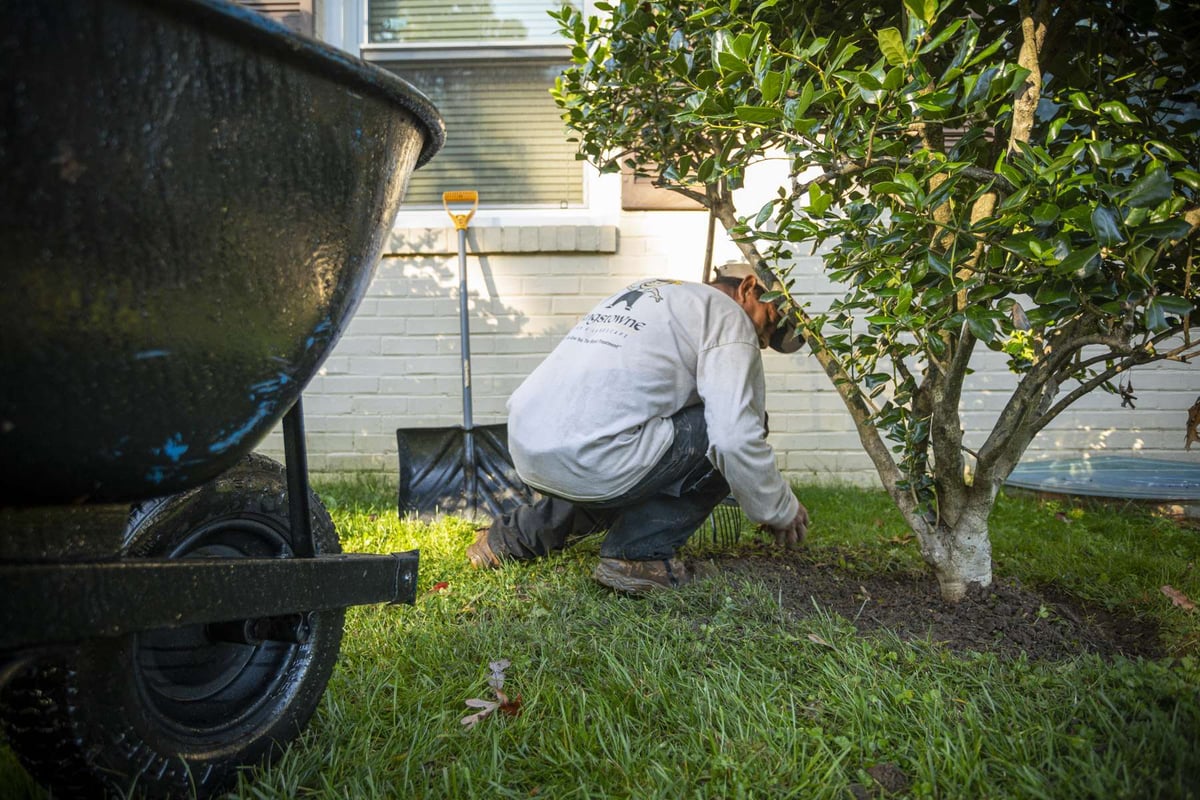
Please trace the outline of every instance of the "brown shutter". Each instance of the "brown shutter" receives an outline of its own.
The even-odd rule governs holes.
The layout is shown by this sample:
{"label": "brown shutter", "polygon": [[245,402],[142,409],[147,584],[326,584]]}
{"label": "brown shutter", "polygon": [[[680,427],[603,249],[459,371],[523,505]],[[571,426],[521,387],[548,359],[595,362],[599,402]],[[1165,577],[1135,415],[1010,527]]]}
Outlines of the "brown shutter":
{"label": "brown shutter", "polygon": [[[621,198],[623,210],[678,210],[682,211],[705,210],[703,205],[677,192],[654,185],[654,178],[639,176],[626,166],[621,168]],[[703,187],[698,187],[697,191],[703,192]]]}
{"label": "brown shutter", "polygon": [[283,24],[293,31],[310,36],[314,36],[313,0],[237,0],[240,4],[265,15]]}

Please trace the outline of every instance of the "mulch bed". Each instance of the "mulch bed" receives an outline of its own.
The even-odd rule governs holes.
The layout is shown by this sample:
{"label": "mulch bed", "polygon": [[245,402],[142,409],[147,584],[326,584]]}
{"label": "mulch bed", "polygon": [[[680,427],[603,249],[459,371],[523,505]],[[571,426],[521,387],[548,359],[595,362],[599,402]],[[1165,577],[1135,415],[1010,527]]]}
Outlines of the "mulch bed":
{"label": "mulch bed", "polygon": [[998,576],[988,589],[970,594],[956,606],[942,601],[933,574],[858,572],[847,569],[838,549],[806,550],[784,553],[743,549],[738,555],[719,560],[717,566],[736,580],[762,581],[780,598],[784,608],[798,619],[814,614],[817,609],[849,619],[862,635],[888,629],[905,641],[930,640],[957,652],[990,652],[1008,658],[1025,653],[1030,660],[1063,660],[1089,651],[1105,657],[1118,656],[1155,658],[1162,655],[1157,628],[1145,619],[1111,613],[1105,609],[1076,602],[1050,587],[1043,589],[1024,586],[1014,579]]}

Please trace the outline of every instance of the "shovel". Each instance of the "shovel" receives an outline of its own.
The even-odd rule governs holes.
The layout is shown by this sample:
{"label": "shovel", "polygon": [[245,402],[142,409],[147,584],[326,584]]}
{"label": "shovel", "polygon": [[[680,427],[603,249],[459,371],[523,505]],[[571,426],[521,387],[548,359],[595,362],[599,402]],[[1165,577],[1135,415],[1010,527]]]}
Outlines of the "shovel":
{"label": "shovel", "polygon": [[[470,190],[443,192],[443,205],[453,221],[458,238],[459,294],[462,379],[463,426],[397,430],[399,465],[398,509],[400,515],[429,519],[440,514],[449,514],[483,522],[502,515],[532,500],[532,492],[521,480],[512,464],[507,445],[507,427],[504,423],[478,426],[473,424],[466,266],[466,244],[468,224],[478,205],[478,192]],[[455,208],[462,210],[465,204],[471,204],[465,213],[455,213]]]}

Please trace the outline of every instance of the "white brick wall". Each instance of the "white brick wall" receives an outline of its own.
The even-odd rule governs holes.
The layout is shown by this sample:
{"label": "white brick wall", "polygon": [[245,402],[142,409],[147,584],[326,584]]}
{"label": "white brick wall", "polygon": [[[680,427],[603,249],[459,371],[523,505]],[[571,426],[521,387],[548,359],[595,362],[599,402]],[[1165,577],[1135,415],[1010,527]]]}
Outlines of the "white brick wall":
{"label": "white brick wall", "polygon": [[[461,424],[456,238],[449,227],[395,230],[369,292],[330,358],[304,394],[310,467],[315,472],[370,470],[393,474],[397,471],[395,429]],[[599,300],[639,278],[654,276],[697,280],[701,277],[706,227],[705,214],[682,212],[621,213],[615,225],[483,225],[470,229],[468,271],[475,422],[484,424],[504,421],[506,398],[584,312]],[[1083,399],[1038,436],[1025,457],[1033,459],[1101,451],[1200,461],[1200,450],[1183,451],[1186,411],[1200,393],[1200,373],[1185,365],[1159,364],[1134,370],[1137,410],[1122,409],[1118,398],[1098,391]],[[843,480],[869,485],[877,480],[840,399],[814,359],[803,350],[794,356],[766,354],[771,438],[785,472],[800,480]],[[975,374],[968,379],[963,404],[967,447],[980,446],[1014,383],[1001,358],[981,348]],[[814,257],[797,265],[797,286],[819,309],[834,296]],[[276,431],[260,449],[282,459],[282,441]],[[737,256],[732,245],[721,241],[715,262]]]}

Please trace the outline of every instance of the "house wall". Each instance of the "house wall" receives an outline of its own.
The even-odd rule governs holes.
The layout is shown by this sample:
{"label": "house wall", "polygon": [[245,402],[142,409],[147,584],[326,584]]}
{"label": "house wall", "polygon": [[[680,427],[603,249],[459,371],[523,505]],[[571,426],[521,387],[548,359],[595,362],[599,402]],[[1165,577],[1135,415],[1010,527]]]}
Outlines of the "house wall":
{"label": "house wall", "polygon": [[[304,395],[310,466],[314,472],[374,471],[394,475],[397,469],[396,429],[462,424],[456,235],[444,213],[401,213],[367,296],[340,341]],[[467,263],[475,423],[503,422],[507,396],[592,305],[631,282],[649,276],[696,280],[702,275],[707,215],[693,212],[612,212],[564,224],[481,214],[469,229]],[[1133,371],[1137,410],[1122,408],[1119,398],[1099,390],[1082,399],[1037,436],[1025,458],[1075,457],[1098,451],[1188,460],[1200,459],[1200,451],[1183,451],[1187,410],[1200,392],[1200,373],[1185,365],[1155,364]],[[771,435],[781,469],[798,481],[845,481],[867,485],[878,482],[842,402],[814,358],[804,349],[792,356],[765,353]],[[974,374],[968,378],[962,404],[967,448],[980,447],[1015,383],[1002,358],[981,348]],[[820,270],[819,255],[797,262],[795,294],[821,310],[836,294]],[[737,256],[735,247],[718,232],[715,263]],[[276,432],[260,449],[281,458],[283,443]]]}

